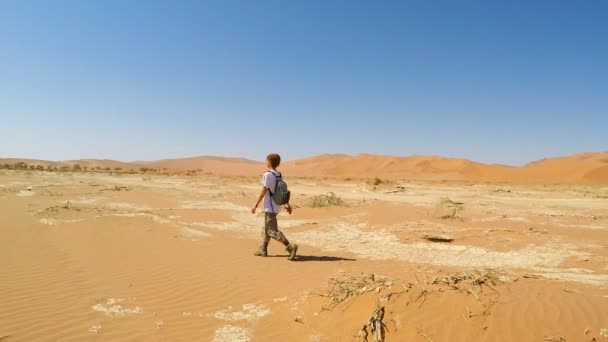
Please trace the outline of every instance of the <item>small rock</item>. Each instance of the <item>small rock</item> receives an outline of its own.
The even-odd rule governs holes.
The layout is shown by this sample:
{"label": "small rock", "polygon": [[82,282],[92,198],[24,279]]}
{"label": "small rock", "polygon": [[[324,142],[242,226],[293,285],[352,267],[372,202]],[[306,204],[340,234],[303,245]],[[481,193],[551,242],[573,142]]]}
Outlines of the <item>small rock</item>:
{"label": "small rock", "polygon": [[102,326],[98,324],[96,325],[91,326],[88,330],[90,332],[92,332],[96,334],[99,334],[102,327],[100,327]]}
{"label": "small rock", "polygon": [[454,238],[449,236],[443,235],[430,235],[426,234],[422,236],[425,239],[432,242],[450,242],[454,241]]}

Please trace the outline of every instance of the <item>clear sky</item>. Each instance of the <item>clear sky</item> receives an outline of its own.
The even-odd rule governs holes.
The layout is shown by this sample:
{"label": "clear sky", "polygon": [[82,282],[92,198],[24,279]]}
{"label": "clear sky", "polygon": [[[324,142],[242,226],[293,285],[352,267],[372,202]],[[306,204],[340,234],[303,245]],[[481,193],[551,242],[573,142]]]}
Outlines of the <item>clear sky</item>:
{"label": "clear sky", "polygon": [[531,160],[580,152],[608,150],[608,1],[486,1],[332,1],[269,1],[164,1],[0,0],[0,157],[22,157],[48,159],[108,158],[129,161],[205,155],[236,156],[262,160],[268,152],[277,151],[287,160],[324,153],[369,153],[395,155],[428,154],[467,158],[484,162],[519,165]]}

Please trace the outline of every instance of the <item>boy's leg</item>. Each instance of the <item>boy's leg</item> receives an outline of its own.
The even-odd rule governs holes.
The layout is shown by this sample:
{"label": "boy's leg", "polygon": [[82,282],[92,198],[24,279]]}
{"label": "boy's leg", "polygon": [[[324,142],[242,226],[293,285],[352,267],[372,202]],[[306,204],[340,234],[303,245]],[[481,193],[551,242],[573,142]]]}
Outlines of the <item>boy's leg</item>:
{"label": "boy's leg", "polygon": [[267,249],[270,239],[269,237],[265,237],[262,242],[262,243],[259,247],[254,253],[255,256],[267,256]]}
{"label": "boy's leg", "polygon": [[262,237],[262,243],[260,246],[254,253],[255,256],[267,256],[267,250],[271,237],[267,234],[268,228],[268,223],[265,217],[265,224],[263,228],[261,233]]}
{"label": "boy's leg", "polygon": [[278,228],[278,223],[276,217],[277,214],[269,213],[265,213],[265,218],[266,222],[265,229],[266,235],[284,244],[289,255],[289,260],[294,260],[298,248],[297,244],[291,244],[282,232]]}

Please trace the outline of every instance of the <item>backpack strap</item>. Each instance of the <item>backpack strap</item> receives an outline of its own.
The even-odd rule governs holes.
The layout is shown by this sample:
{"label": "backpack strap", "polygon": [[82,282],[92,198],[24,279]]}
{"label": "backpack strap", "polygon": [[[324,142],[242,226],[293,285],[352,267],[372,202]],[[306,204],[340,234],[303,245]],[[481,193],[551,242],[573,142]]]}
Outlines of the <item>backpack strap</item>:
{"label": "backpack strap", "polygon": [[[280,171],[278,176],[273,172],[270,170],[266,172],[273,174],[271,175],[275,176],[275,191],[276,193],[276,189],[279,177],[280,178],[282,178],[280,173]],[[272,198],[274,194],[273,193],[269,188],[268,191],[270,195],[270,200],[271,208],[274,214],[273,198]]]}
{"label": "backpack strap", "polygon": [[[268,172],[272,174],[275,178],[275,192],[278,185],[278,179],[282,179],[282,177],[280,171],[278,176],[273,172],[270,170],[266,172]],[[271,197],[275,194],[269,189],[268,189],[271,196]]]}
{"label": "backpack strap", "polygon": [[274,175],[276,179],[277,178],[282,178],[282,174],[281,173],[277,171],[279,173],[278,175],[273,172],[271,171],[273,170],[268,170],[270,171],[266,171]]}

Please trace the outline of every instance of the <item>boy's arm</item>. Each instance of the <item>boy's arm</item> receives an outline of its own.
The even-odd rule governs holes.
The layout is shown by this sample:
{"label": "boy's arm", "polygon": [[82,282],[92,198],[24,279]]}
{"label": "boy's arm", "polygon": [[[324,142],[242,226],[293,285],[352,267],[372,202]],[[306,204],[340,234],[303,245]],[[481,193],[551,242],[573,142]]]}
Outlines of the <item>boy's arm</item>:
{"label": "boy's arm", "polygon": [[259,195],[255,205],[252,209],[251,211],[254,215],[255,213],[255,212],[260,203],[263,199],[268,190],[266,187],[263,187]]}

